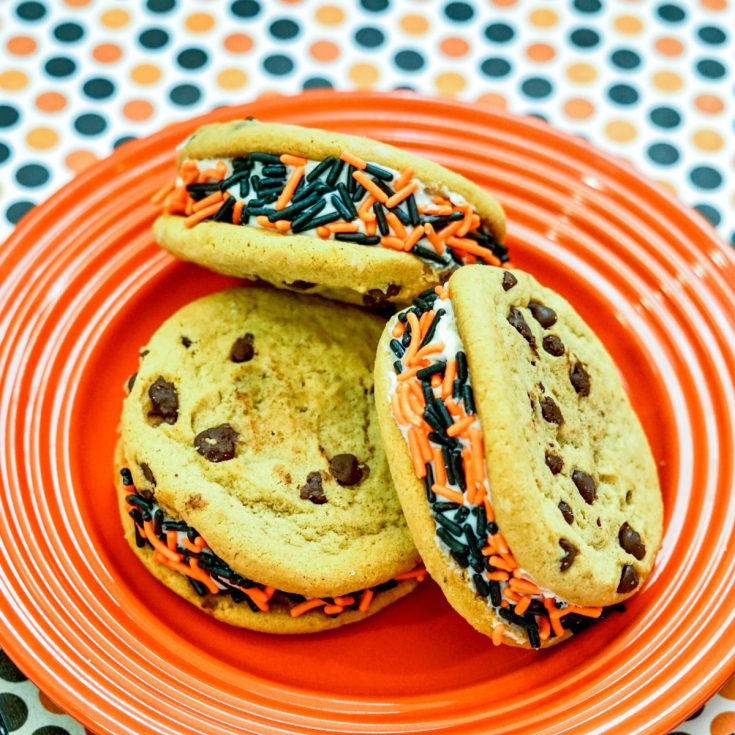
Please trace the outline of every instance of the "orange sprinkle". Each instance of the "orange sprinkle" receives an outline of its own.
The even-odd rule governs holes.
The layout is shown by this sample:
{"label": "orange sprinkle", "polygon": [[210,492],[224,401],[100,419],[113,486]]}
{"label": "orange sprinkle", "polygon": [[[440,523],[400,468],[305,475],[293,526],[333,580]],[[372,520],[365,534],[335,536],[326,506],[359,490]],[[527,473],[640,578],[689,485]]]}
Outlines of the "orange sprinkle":
{"label": "orange sprinkle", "polygon": [[438,374],[433,374],[431,377],[431,387],[436,388],[440,387],[441,383],[441,376]]}
{"label": "orange sprinkle", "polygon": [[207,545],[203,538],[204,537],[198,536],[195,540],[195,544],[201,549],[203,549],[207,547]]}
{"label": "orange sprinkle", "polygon": [[491,565],[497,568],[507,572],[513,572],[513,567],[509,564],[501,556],[493,555],[489,557],[489,561]]}
{"label": "orange sprinkle", "polygon": [[559,618],[550,614],[550,624],[552,629],[556,636],[560,637],[564,635],[566,631],[561,624]]}
{"label": "orange sprinkle", "polygon": [[188,550],[198,554],[201,550],[200,548],[190,541],[186,535],[184,535],[181,542],[182,546]]}
{"label": "orange sprinkle", "polygon": [[437,233],[438,236],[441,240],[445,241],[450,237],[454,235],[461,225],[461,221],[454,221],[456,222],[451,222],[445,227]]}
{"label": "orange sprinkle", "polygon": [[376,235],[377,231],[377,219],[374,214],[373,217],[366,220],[365,225],[365,234],[368,236],[372,236]]}
{"label": "orange sprinkle", "polygon": [[408,365],[413,357],[418,352],[421,340],[421,332],[419,324],[419,321],[414,312],[410,311],[407,315],[407,319],[411,328],[411,340],[404,356],[404,364]]}
{"label": "orange sprinkle", "polygon": [[222,180],[224,177],[224,172],[219,168],[208,168],[201,172],[199,176],[199,182],[204,183],[208,179]]}
{"label": "orange sprinkle", "polygon": [[434,458],[433,452],[427,434],[417,429],[418,446],[421,453],[421,457],[425,464],[426,463],[431,462]]}
{"label": "orange sprinkle", "polygon": [[192,227],[201,221],[204,220],[213,215],[218,211],[221,205],[219,202],[209,207],[193,213],[184,220],[184,225],[188,228]]}
{"label": "orange sprinkle", "polygon": [[495,520],[494,511],[489,499],[486,495],[483,500],[486,516],[488,522],[494,522]]}
{"label": "orange sprinkle", "polygon": [[216,191],[204,198],[197,202],[193,206],[193,212],[197,212],[208,207],[213,204],[218,202],[221,203],[224,198],[224,194],[220,191]]}
{"label": "orange sprinkle", "polygon": [[317,234],[323,239],[329,238],[331,233],[329,229],[325,226],[319,226],[317,229]]}
{"label": "orange sprinkle", "polygon": [[510,588],[506,587],[503,592],[503,596],[509,600],[517,604],[521,600],[521,596],[516,592]]}
{"label": "orange sprinkle", "polygon": [[470,450],[467,446],[462,449],[462,455],[463,467],[465,475],[467,492],[470,502],[474,502],[475,479],[472,466],[472,459]]}
{"label": "orange sprinkle", "polygon": [[333,233],[342,232],[358,232],[359,228],[358,224],[353,222],[338,222],[331,224],[327,225],[328,230]]}
{"label": "orange sprinkle", "polygon": [[403,187],[397,190],[395,194],[388,198],[385,203],[385,206],[392,209],[398,204],[406,199],[418,189],[418,185],[414,182]]}
{"label": "orange sprinkle", "polygon": [[394,579],[396,580],[417,579],[421,581],[425,578],[426,574],[426,569],[422,566],[418,566],[412,570],[402,573],[395,575]]}
{"label": "orange sprinkle", "polygon": [[573,613],[584,616],[594,618],[599,618],[602,612],[602,607],[584,607],[571,604],[567,608],[557,611],[562,614],[559,617],[569,613]]}
{"label": "orange sprinkle", "polygon": [[152,204],[160,204],[170,193],[174,191],[175,187],[175,183],[167,183],[156,192],[150,200]]}
{"label": "orange sprinkle", "polygon": [[451,416],[457,417],[462,415],[462,411],[458,404],[451,398],[447,398],[444,402],[447,409]]}
{"label": "orange sprinkle", "polygon": [[454,210],[451,206],[437,206],[433,207],[427,206],[423,206],[419,208],[421,213],[430,215],[447,216],[451,215]]}
{"label": "orange sprinkle", "polygon": [[432,485],[433,492],[453,502],[463,505],[464,503],[464,497],[462,493],[451,489],[443,485],[436,483]]}
{"label": "orange sprinkle", "polygon": [[481,483],[484,481],[485,473],[483,446],[482,441],[482,430],[476,427],[472,427],[468,432],[472,454],[473,472],[476,482]]}
{"label": "orange sprinkle", "polygon": [[515,571],[518,567],[518,564],[512,555],[513,554],[505,554],[501,552],[500,555],[508,566],[514,570],[514,577],[515,575]]}
{"label": "orange sprinkle", "polygon": [[424,224],[425,235],[438,254],[443,254],[446,248],[443,242],[439,237],[431,223]]}
{"label": "orange sprinkle", "polygon": [[305,170],[303,165],[298,165],[291,174],[283,190],[279,196],[274,206],[275,210],[279,210],[285,208],[293,195],[303,175]]}
{"label": "orange sprinkle", "polygon": [[217,594],[220,590],[210,575],[199,567],[198,559],[191,558],[189,562],[189,570],[188,575],[202,582],[209,590],[213,594]]}
{"label": "orange sprinkle", "polygon": [[280,159],[281,163],[298,167],[304,167],[307,163],[307,159],[302,157],[289,154],[281,154]]}
{"label": "orange sprinkle", "polygon": [[550,624],[548,618],[545,616],[541,616],[538,623],[539,631],[539,637],[542,642],[548,640],[550,633]]}
{"label": "orange sprinkle", "polygon": [[362,203],[358,209],[358,216],[364,221],[368,220],[375,217],[375,215],[372,210],[372,207],[375,202],[375,198],[369,195]]}
{"label": "orange sprinkle", "polygon": [[291,229],[291,223],[287,220],[277,220],[275,224],[275,228],[283,233]]}
{"label": "orange sprinkle", "polygon": [[433,195],[431,198],[432,201],[437,204],[443,206],[449,206],[453,208],[452,202],[448,199],[439,195]]}
{"label": "orange sprinkle", "polygon": [[440,299],[445,300],[449,299],[450,294],[448,288],[442,285],[437,285],[434,290],[437,295]]}
{"label": "orange sprinkle", "polygon": [[366,168],[367,164],[363,159],[352,153],[348,151],[344,151],[339,158],[347,163],[352,166],[362,171]]}
{"label": "orange sprinkle", "polygon": [[397,338],[403,337],[402,336],[405,331],[405,326],[402,321],[397,320],[392,330],[392,337]]}
{"label": "orange sprinkle", "polygon": [[425,397],[419,382],[415,380],[411,381],[408,381],[408,386],[411,393],[417,400],[422,410],[425,406]]}
{"label": "orange sprinkle", "polygon": [[317,598],[312,598],[297,605],[290,609],[290,613],[291,617],[295,618],[315,608],[325,605],[325,601]]}
{"label": "orange sprinkle", "polygon": [[487,579],[495,581],[508,581],[509,577],[508,573],[501,571],[497,571],[495,572],[489,572],[487,575]]}
{"label": "orange sprinkle", "polygon": [[460,226],[457,231],[457,236],[463,237],[470,231],[472,215],[472,210],[470,204],[466,204],[460,207],[460,211],[464,211],[464,218],[460,222]]}
{"label": "orange sprinkle", "polygon": [[392,413],[399,425],[403,426],[409,423],[407,419],[403,414],[398,396],[395,392],[391,398]]}
{"label": "orange sprinkle", "polygon": [[406,238],[404,247],[406,251],[410,251],[413,246],[423,237],[424,233],[424,225],[419,225],[413,229],[408,237]]}
{"label": "orange sprinkle", "polygon": [[352,605],[355,600],[353,596],[341,596],[339,597],[333,597],[335,604],[343,606]]}
{"label": "orange sprinkle", "polygon": [[499,624],[493,627],[491,639],[494,646],[497,646],[501,645],[504,633],[505,633],[505,627],[503,624]]}
{"label": "orange sprinkle", "polygon": [[369,178],[363,171],[358,170],[353,172],[353,177],[364,188],[378,201],[384,205],[389,196]]}
{"label": "orange sprinkle", "polygon": [[540,595],[541,591],[539,587],[530,581],[522,579],[518,579],[514,577],[510,579],[509,584],[511,588],[518,593],[534,595]]}
{"label": "orange sprinkle", "polygon": [[390,249],[400,251],[404,251],[404,241],[397,237],[385,236],[381,238],[381,245]]}
{"label": "orange sprinkle", "polygon": [[476,418],[474,415],[470,415],[463,418],[448,427],[446,431],[447,435],[453,437],[463,433],[467,429],[475,422]]}
{"label": "orange sprinkle", "polygon": [[324,612],[327,614],[339,614],[344,611],[344,607],[340,605],[324,605]]}
{"label": "orange sprinkle", "polygon": [[242,213],[244,206],[244,200],[237,200],[233,208],[232,219],[232,223],[238,225],[241,223]]}
{"label": "orange sprinkle", "polygon": [[409,399],[410,393],[404,390],[399,392],[399,404],[403,415],[409,422],[415,426],[420,426],[421,422],[421,416],[417,415],[410,403]]}
{"label": "orange sprinkle", "polygon": [[452,393],[453,385],[456,375],[456,360],[452,358],[447,361],[444,378],[442,383],[441,396],[445,400],[450,397]]}
{"label": "orange sprinkle", "polygon": [[369,589],[363,590],[358,608],[358,610],[362,612],[366,612],[369,608],[371,603],[374,596],[374,592]]}
{"label": "orange sprinkle", "polygon": [[413,427],[410,427],[408,433],[409,451],[417,477],[422,478],[426,477],[426,468],[424,463],[422,462],[420,454],[420,448],[418,442],[418,430]]}
{"label": "orange sprinkle", "polygon": [[270,222],[267,216],[263,215],[258,215],[256,219],[257,224],[265,228],[275,228],[276,224]]}
{"label": "orange sprinkle", "polygon": [[443,460],[443,456],[440,447],[433,447],[432,450],[433,459],[436,483],[440,485],[446,485],[447,481],[446,468]]}
{"label": "orange sprinkle", "polygon": [[499,553],[504,554],[510,554],[509,549],[503,535],[500,533],[496,533],[493,537],[494,542]]}
{"label": "orange sprinkle", "polygon": [[[409,391],[407,400],[408,398],[409,405],[414,414],[418,420],[417,422],[413,422],[416,426],[420,427],[422,421],[421,417],[423,413],[424,406],[423,405],[423,400],[421,401],[412,393],[414,392]],[[409,381],[409,385],[417,381]]]}
{"label": "orange sprinkle", "polygon": [[177,534],[175,530],[170,530],[166,532],[167,546],[170,549],[175,552],[177,545]]}
{"label": "orange sprinkle", "polygon": [[408,235],[407,231],[404,226],[398,218],[393,212],[386,212],[385,215],[388,223],[393,231],[402,241],[402,248],[403,246],[403,242]]}
{"label": "orange sprinkle", "polygon": [[[468,238],[463,238],[451,236],[447,238],[447,243],[454,249],[474,255],[478,256],[486,262],[492,265],[499,265],[499,260],[493,255],[491,251],[481,246],[476,242]],[[452,225],[457,223],[451,223],[448,227]]]}
{"label": "orange sprinkle", "polygon": [[426,311],[420,316],[419,321],[420,329],[422,337],[426,334],[427,329],[430,323],[433,321],[435,314],[433,311]]}
{"label": "orange sprinkle", "polygon": [[[439,353],[443,351],[444,347],[444,343],[436,343],[432,344],[428,344],[418,350],[412,361],[418,361],[422,359],[431,354]],[[439,377],[440,381],[441,379],[440,375]]]}
{"label": "orange sprinkle", "polygon": [[396,377],[399,382],[404,382],[416,376],[416,374],[421,367],[422,366],[416,366],[405,370]]}
{"label": "orange sprinkle", "polygon": [[532,598],[528,596],[523,596],[517,604],[514,612],[518,615],[523,615],[528,609],[532,600]]}
{"label": "orange sprinkle", "polygon": [[399,190],[405,187],[410,181],[414,175],[414,169],[411,167],[406,167],[401,173],[399,177],[394,184],[396,189]]}

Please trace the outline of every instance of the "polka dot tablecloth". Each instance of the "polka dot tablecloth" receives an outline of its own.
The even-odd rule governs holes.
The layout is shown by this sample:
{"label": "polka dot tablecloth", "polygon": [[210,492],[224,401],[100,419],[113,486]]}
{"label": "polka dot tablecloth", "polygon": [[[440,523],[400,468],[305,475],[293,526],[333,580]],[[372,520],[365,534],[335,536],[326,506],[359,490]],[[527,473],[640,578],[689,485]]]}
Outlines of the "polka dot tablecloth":
{"label": "polka dot tablecloth", "polygon": [[[0,240],[35,205],[41,203],[60,185],[126,141],[220,105],[318,87],[346,89],[410,89],[534,115],[622,156],[696,209],[735,246],[735,143],[733,106],[735,8],[725,0],[681,0],[674,2],[607,0],[479,0],[459,2],[428,0],[59,0],[0,1]],[[10,732],[20,735],[78,735],[85,732],[32,685],[0,651],[0,707]],[[730,735],[735,732],[735,679],[675,732],[690,735]]]}

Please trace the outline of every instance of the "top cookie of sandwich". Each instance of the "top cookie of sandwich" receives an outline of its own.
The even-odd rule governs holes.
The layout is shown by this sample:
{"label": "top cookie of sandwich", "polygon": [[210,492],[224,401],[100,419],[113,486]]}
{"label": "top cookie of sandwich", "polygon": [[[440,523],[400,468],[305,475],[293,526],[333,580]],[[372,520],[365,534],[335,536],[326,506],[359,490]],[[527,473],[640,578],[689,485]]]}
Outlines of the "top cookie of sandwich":
{"label": "top cookie of sandwich", "polygon": [[166,512],[196,528],[216,554],[240,574],[284,591],[316,597],[337,595],[378,584],[414,567],[416,554],[395,494],[382,448],[372,402],[372,365],[383,322],[373,315],[313,298],[258,288],[243,288],[216,293],[187,305],[163,324],[143,351],[139,370],[123,408],[122,433],[127,462],[139,491],[153,495]]}
{"label": "top cookie of sandwich", "polygon": [[280,288],[303,290],[362,305],[375,306],[387,302],[407,302],[425,289],[441,282],[461,264],[476,262],[498,264],[507,260],[507,250],[501,243],[505,229],[504,213],[495,199],[477,185],[438,164],[374,140],[296,126],[243,120],[205,126],[193,134],[178,151],[178,180],[154,198],[163,205],[163,215],[156,221],[154,230],[157,242],[175,255],[228,275],[265,280]]}
{"label": "top cookie of sandwich", "polygon": [[538,584],[579,605],[606,606],[619,601],[634,591],[650,572],[662,536],[662,502],[655,465],[645,434],[629,402],[613,360],[585,322],[561,296],[539,285],[534,278],[524,272],[474,268],[458,270],[449,282],[459,332],[463,340],[485,441],[487,470],[496,518],[518,563]]}

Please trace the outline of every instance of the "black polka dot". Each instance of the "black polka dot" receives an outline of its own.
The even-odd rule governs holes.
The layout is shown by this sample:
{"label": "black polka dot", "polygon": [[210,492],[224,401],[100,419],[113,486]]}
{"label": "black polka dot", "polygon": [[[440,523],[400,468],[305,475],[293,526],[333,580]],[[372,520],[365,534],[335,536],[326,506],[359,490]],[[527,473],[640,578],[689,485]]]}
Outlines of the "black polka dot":
{"label": "black polka dot", "polygon": [[573,45],[582,48],[591,48],[596,46],[600,40],[599,34],[595,31],[589,28],[577,28],[570,35],[570,39]]}
{"label": "black polka dot", "polygon": [[201,92],[198,87],[190,84],[181,84],[172,88],[169,94],[170,100],[175,104],[182,106],[187,106],[195,104],[201,99]]}
{"label": "black polka dot", "polygon": [[485,36],[491,41],[498,43],[503,43],[509,41],[514,37],[515,33],[514,29],[510,25],[503,23],[495,23],[488,25],[485,29]]}
{"label": "black polka dot", "polygon": [[679,150],[673,145],[666,143],[655,143],[650,145],[647,151],[649,158],[656,163],[663,165],[671,165],[677,162],[680,158]]}
{"label": "black polka dot", "polygon": [[191,70],[200,68],[206,64],[208,60],[208,55],[203,49],[195,48],[189,48],[181,51],[177,56],[177,62],[182,68]]}
{"label": "black polka dot", "polygon": [[50,176],[48,169],[44,166],[39,164],[28,164],[19,168],[16,172],[15,176],[18,183],[22,186],[30,188],[40,186],[46,183]]}
{"label": "black polka dot", "polygon": [[114,141],[113,146],[116,149],[121,146],[130,141],[138,139],[133,135],[126,135],[121,137]]}
{"label": "black polka dot", "polygon": [[602,3],[598,0],[574,0],[574,6],[578,11],[586,13],[595,13],[600,11],[602,7]]}
{"label": "black polka dot", "polygon": [[373,12],[381,12],[389,7],[389,0],[361,0],[361,4],[364,9]]}
{"label": "black polka dot", "polygon": [[641,62],[640,56],[635,52],[629,49],[618,49],[611,54],[611,60],[614,65],[622,69],[628,70],[637,68]]}
{"label": "black polka dot", "polygon": [[396,91],[406,91],[415,92],[416,88],[415,87],[411,85],[402,84],[400,85],[396,85],[396,86],[392,88]]}
{"label": "black polka dot", "polygon": [[699,28],[697,33],[700,39],[704,42],[711,45],[719,45],[723,43],[727,40],[727,34],[720,28],[713,26],[704,26]]}
{"label": "black polka dot", "polygon": [[290,57],[280,54],[276,54],[266,57],[263,61],[263,66],[268,73],[279,76],[288,74],[293,71],[294,63]]}
{"label": "black polka dot", "polygon": [[79,24],[71,22],[68,22],[57,25],[53,32],[54,37],[59,41],[72,43],[77,41],[84,36],[84,29]]}
{"label": "black polka dot", "polygon": [[10,693],[0,693],[0,709],[3,713],[4,719],[10,732],[20,729],[26,722],[28,715],[28,708],[24,701],[17,695]]}
{"label": "black polka dot", "polygon": [[[4,163],[10,157],[11,151],[8,145],[4,143],[0,142],[0,164]],[[0,658],[0,679],[2,676],[2,664]],[[0,649],[0,656],[4,655]]]}
{"label": "black polka dot", "polygon": [[659,127],[668,129],[677,127],[681,122],[681,116],[678,111],[670,107],[662,106],[653,109],[650,111],[649,116],[652,122]]}
{"label": "black polka dot", "polygon": [[674,23],[680,22],[686,18],[686,12],[676,4],[663,4],[658,7],[657,12],[658,16],[663,20]]}
{"label": "black polka dot", "polygon": [[21,2],[16,9],[16,13],[19,18],[25,21],[34,21],[43,18],[46,14],[46,9],[42,3],[38,2]]}
{"label": "black polka dot", "polygon": [[167,13],[174,9],[176,5],[176,0],[147,0],[146,6],[151,11],[157,13]]}
{"label": "black polka dot", "polygon": [[0,648],[0,678],[6,681],[16,683],[27,680],[25,676],[15,665],[3,650]]}
{"label": "black polka dot", "polygon": [[465,22],[471,19],[474,15],[474,10],[472,6],[464,2],[451,2],[445,6],[444,11],[447,18],[457,22]]}
{"label": "black polka dot", "polygon": [[721,215],[719,211],[710,205],[704,204],[697,204],[694,208],[714,226],[718,226],[721,221]]}
{"label": "black polka dot", "polygon": [[703,76],[707,78],[716,79],[723,77],[726,73],[726,69],[724,65],[718,61],[713,59],[703,59],[697,62],[696,67],[697,71]]}
{"label": "black polka dot", "polygon": [[11,127],[19,120],[19,113],[17,109],[9,105],[0,105],[0,128]]}
{"label": "black polka dot", "polygon": [[81,134],[91,136],[97,135],[103,132],[107,127],[107,122],[104,117],[95,113],[85,113],[77,117],[74,121],[74,128]]}
{"label": "black polka dot", "polygon": [[86,96],[95,99],[105,99],[111,96],[115,90],[115,86],[109,79],[98,77],[87,80],[83,86],[83,91]]}
{"label": "black polka dot", "polygon": [[304,89],[312,89],[329,88],[333,88],[333,83],[329,80],[323,77],[310,77],[303,82],[302,87]]}
{"label": "black polka dot", "polygon": [[735,231],[733,231],[730,236],[730,243],[734,248],[735,246]]}
{"label": "black polka dot", "polygon": [[8,207],[6,211],[6,217],[11,224],[15,224],[29,211],[36,205],[32,202],[23,200],[15,202]]}
{"label": "black polka dot", "polygon": [[355,34],[355,40],[360,46],[371,48],[377,47],[384,43],[385,37],[383,33],[380,29],[373,27],[364,27],[357,30]]}
{"label": "black polka dot", "polygon": [[528,116],[536,119],[542,122],[548,123],[548,119],[543,113],[537,112],[530,112],[529,111]]}
{"label": "black polka dot", "polygon": [[628,105],[635,104],[639,98],[639,92],[633,87],[626,84],[617,84],[611,86],[608,90],[608,95],[611,100],[621,105]]}
{"label": "black polka dot", "polygon": [[270,32],[275,38],[282,39],[290,39],[296,37],[300,30],[299,25],[295,22],[289,19],[280,19],[273,22],[270,26]]}
{"label": "black polka dot", "polygon": [[76,71],[76,63],[71,59],[67,57],[53,57],[47,61],[44,67],[48,75],[58,78],[66,77],[72,74]]}
{"label": "black polka dot", "polygon": [[722,174],[715,168],[708,166],[699,166],[691,169],[689,176],[693,184],[703,189],[710,190],[718,188],[722,183]]}
{"label": "black polka dot", "polygon": [[255,17],[261,10],[260,4],[254,0],[236,0],[230,7],[232,14],[238,17],[247,18]]}
{"label": "black polka dot", "polygon": [[548,79],[540,77],[534,77],[524,80],[521,86],[523,93],[532,98],[537,99],[546,97],[552,92],[552,85]]}
{"label": "black polka dot", "polygon": [[419,52],[412,50],[402,50],[395,54],[394,59],[395,64],[401,69],[408,71],[416,71],[421,69],[425,63],[424,57]]}
{"label": "black polka dot", "polygon": [[138,40],[141,46],[150,49],[158,49],[167,45],[170,39],[169,34],[164,30],[160,28],[149,28],[140,33]]}
{"label": "black polka dot", "polygon": [[689,717],[688,716],[687,721],[690,721],[695,719],[699,717],[702,713],[704,709],[704,705],[697,710]]}
{"label": "black polka dot", "polygon": [[70,735],[69,731],[62,727],[51,725],[49,726],[44,726],[35,730],[31,735]]}
{"label": "black polka dot", "polygon": [[491,57],[484,60],[481,64],[481,71],[487,76],[495,78],[506,76],[511,70],[511,65],[506,59],[498,57]]}

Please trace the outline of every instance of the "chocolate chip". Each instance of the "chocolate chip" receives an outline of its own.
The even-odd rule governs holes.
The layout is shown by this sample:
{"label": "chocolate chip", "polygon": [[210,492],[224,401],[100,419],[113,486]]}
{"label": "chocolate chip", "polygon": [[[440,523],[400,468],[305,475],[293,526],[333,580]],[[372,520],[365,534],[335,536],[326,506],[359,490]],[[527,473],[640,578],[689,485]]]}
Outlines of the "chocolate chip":
{"label": "chocolate chip", "polygon": [[145,349],[139,352],[139,357],[142,359],[150,353],[150,351],[149,349]]}
{"label": "chocolate chip", "polygon": [[254,346],[254,335],[250,333],[247,333],[243,336],[238,338],[234,343],[231,349],[230,356],[231,361],[237,363],[241,363],[249,361],[253,358],[255,353]]}
{"label": "chocolate chip", "polygon": [[160,375],[153,384],[149,387],[148,394],[152,404],[152,408],[147,415],[153,418],[159,418],[166,423],[171,424],[176,423],[178,416],[178,397],[176,389],[173,383],[167,381]]}
{"label": "chocolate chip", "polygon": [[644,558],[646,552],[644,544],[639,533],[634,530],[626,521],[620,528],[618,536],[620,546],[628,553],[634,556],[636,559],[641,560]]}
{"label": "chocolate chip", "polygon": [[140,463],[139,465],[142,472],[145,478],[148,482],[154,486],[156,486],[156,480],[154,475],[147,463]]}
{"label": "chocolate chip", "polygon": [[544,350],[553,356],[560,356],[564,354],[565,348],[561,339],[555,335],[547,335],[543,337],[542,344]]}
{"label": "chocolate chip", "polygon": [[191,346],[192,342],[188,337],[184,336],[181,337],[181,342],[183,346],[187,349]]}
{"label": "chocolate chip", "polygon": [[137,376],[137,371],[130,375],[130,376],[127,381],[126,385],[128,392],[131,392],[134,386]]}
{"label": "chocolate chip", "polygon": [[562,538],[559,540],[559,544],[565,554],[560,563],[560,571],[565,572],[571,567],[578,552],[578,549],[570,542],[566,539]]}
{"label": "chocolate chip", "polygon": [[363,477],[363,471],[357,459],[354,455],[347,453],[335,455],[329,462],[329,468],[331,473],[339,484],[345,486],[351,486],[360,482]]}
{"label": "chocolate chip", "polygon": [[577,394],[581,396],[588,396],[590,392],[590,376],[580,362],[576,362],[570,373],[570,381]]}
{"label": "chocolate chip", "polygon": [[528,343],[534,350],[536,346],[535,338],[521,311],[515,307],[510,307],[508,317],[507,316],[508,321]]}
{"label": "chocolate chip", "polygon": [[297,280],[291,283],[285,283],[285,285],[296,290],[306,290],[312,288],[318,284],[315,283],[301,280]]}
{"label": "chocolate chip", "polygon": [[546,452],[545,457],[545,462],[547,466],[550,470],[553,475],[557,475],[562,470],[563,466],[563,459],[560,457]]}
{"label": "chocolate chip", "polygon": [[602,527],[602,523],[600,518],[598,517],[596,520],[596,525],[600,528]]}
{"label": "chocolate chip", "polygon": [[617,590],[618,593],[627,593],[632,591],[639,585],[639,579],[635,569],[632,565],[624,565],[622,569],[620,580]]}
{"label": "chocolate chip", "polygon": [[311,472],[307,477],[306,484],[300,488],[300,499],[310,500],[313,504],[323,504],[328,502],[323,490],[321,473],[317,472]]}
{"label": "chocolate chip", "polygon": [[216,463],[229,460],[236,456],[236,442],[239,436],[238,432],[228,423],[225,423],[205,430],[196,435],[194,440],[194,444],[199,454],[203,456],[211,462]]}
{"label": "chocolate chip", "polygon": [[503,275],[502,284],[503,290],[507,291],[514,287],[517,283],[517,279],[514,274],[509,271],[504,271]]}
{"label": "chocolate chip", "polygon": [[564,501],[559,501],[558,507],[562,514],[566,522],[571,525],[574,521],[574,516],[572,508]]}
{"label": "chocolate chip", "polygon": [[362,299],[365,306],[372,307],[383,306],[388,302],[390,298],[397,295],[401,291],[401,286],[394,284],[389,284],[386,293],[379,289],[370,289],[364,294]]}
{"label": "chocolate chip", "polygon": [[532,301],[527,305],[533,316],[544,328],[548,328],[554,325],[557,320],[557,315],[554,310],[538,302]]}
{"label": "chocolate chip", "polygon": [[561,410],[552,398],[548,396],[544,396],[540,401],[541,410],[542,416],[545,421],[559,425],[563,423],[564,419]]}
{"label": "chocolate chip", "polygon": [[584,500],[588,504],[592,504],[596,498],[596,486],[594,481],[590,475],[580,470],[574,470],[572,473],[572,479],[577,489]]}

